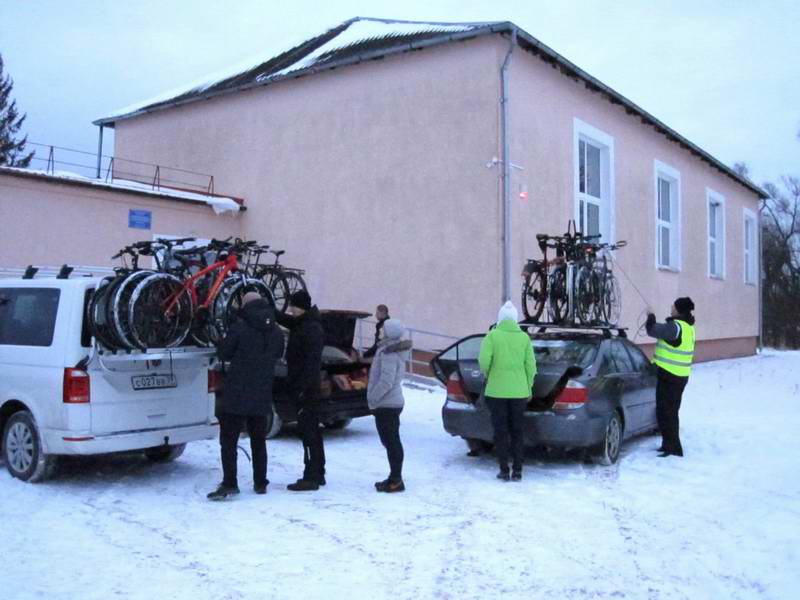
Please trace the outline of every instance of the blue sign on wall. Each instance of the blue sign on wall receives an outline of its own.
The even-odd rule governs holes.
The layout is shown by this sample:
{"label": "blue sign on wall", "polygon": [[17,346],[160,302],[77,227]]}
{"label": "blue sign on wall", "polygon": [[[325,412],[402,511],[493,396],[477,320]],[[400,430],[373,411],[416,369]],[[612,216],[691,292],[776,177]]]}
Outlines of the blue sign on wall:
{"label": "blue sign on wall", "polygon": [[129,228],[144,229],[151,230],[152,215],[151,211],[145,210],[137,210],[129,209]]}

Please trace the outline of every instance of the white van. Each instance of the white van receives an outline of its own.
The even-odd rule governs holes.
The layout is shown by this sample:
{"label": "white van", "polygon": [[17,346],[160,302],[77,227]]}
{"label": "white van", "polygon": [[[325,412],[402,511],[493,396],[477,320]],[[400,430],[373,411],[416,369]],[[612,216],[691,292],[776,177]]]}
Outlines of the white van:
{"label": "white van", "polygon": [[11,475],[25,481],[39,481],[50,475],[57,455],[85,455],[142,449],[149,459],[156,461],[171,460],[181,455],[187,442],[214,438],[218,432],[218,423],[214,415],[215,372],[209,369],[214,359],[214,349],[186,348],[141,352],[113,353],[96,346],[85,322],[86,306],[100,278],[74,276],[66,279],[51,277],[0,279],[0,445],[4,462]]}

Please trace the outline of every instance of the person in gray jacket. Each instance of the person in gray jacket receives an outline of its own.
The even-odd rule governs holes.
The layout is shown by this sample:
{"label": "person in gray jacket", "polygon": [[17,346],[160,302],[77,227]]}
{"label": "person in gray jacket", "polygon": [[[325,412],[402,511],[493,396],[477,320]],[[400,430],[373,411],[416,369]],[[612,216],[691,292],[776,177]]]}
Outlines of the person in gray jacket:
{"label": "person in gray jacket", "polygon": [[405,374],[405,362],[412,345],[410,341],[402,339],[405,330],[402,322],[396,319],[387,319],[381,331],[381,337],[370,369],[367,393],[368,404],[374,415],[377,429],[381,442],[386,449],[390,467],[390,475],[386,480],[374,483],[378,492],[402,492],[405,488],[402,478],[402,467],[404,452],[399,433],[399,418],[404,406],[404,399],[402,391],[402,381]]}

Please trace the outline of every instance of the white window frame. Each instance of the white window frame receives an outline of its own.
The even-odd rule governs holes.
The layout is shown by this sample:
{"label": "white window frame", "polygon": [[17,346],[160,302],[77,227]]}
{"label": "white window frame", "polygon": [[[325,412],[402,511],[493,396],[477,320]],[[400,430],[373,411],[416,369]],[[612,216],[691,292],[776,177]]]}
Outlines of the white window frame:
{"label": "white window frame", "polygon": [[574,214],[575,222],[579,225],[581,221],[580,208],[580,202],[582,198],[590,198],[593,203],[598,204],[596,198],[580,192],[580,160],[579,153],[580,141],[584,141],[600,148],[601,191],[600,206],[600,224],[601,242],[613,243],[615,239],[615,193],[614,160],[614,138],[610,135],[577,118],[573,118],[573,157],[574,189]]}
{"label": "white window frame", "polygon": [[[706,215],[707,225],[706,229],[707,235],[707,270],[709,278],[724,280],[726,276],[726,214],[725,197],[721,194],[715,191],[710,188],[706,188]],[[720,231],[715,239],[716,243],[719,273],[711,273],[711,245],[712,239],[710,233],[710,207],[712,203],[718,204],[720,208]]]}
{"label": "white window frame", "polygon": [[[759,246],[758,233],[758,221],[755,212],[747,208],[743,208],[743,241],[742,245],[743,257],[743,280],[746,285],[756,286],[758,281],[759,273],[758,248]],[[747,221],[751,222],[752,239],[750,241],[750,249],[747,248]],[[750,267],[751,277],[752,278],[748,279],[748,263]]]}
{"label": "white window frame", "polygon": [[[682,196],[680,171],[658,160],[654,160],[655,238],[655,264],[657,269],[678,272],[682,269],[681,243],[681,200]],[[659,179],[664,179],[670,183],[670,209],[671,221],[667,223],[659,220]],[[659,230],[661,226],[670,228],[670,265],[661,264],[661,255]]]}

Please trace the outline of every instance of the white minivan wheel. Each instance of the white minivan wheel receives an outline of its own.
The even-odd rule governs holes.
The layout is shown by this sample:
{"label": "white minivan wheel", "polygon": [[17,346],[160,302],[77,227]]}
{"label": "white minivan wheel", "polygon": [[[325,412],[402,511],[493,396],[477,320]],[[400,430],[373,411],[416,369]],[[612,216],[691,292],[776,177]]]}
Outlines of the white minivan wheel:
{"label": "white minivan wheel", "polygon": [[40,435],[32,414],[27,410],[14,413],[7,421],[3,434],[3,455],[6,466],[10,474],[15,478],[32,483],[41,481],[50,476],[55,463],[55,457],[43,453]]}

